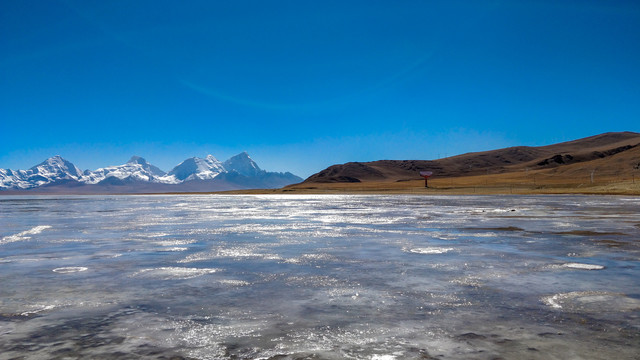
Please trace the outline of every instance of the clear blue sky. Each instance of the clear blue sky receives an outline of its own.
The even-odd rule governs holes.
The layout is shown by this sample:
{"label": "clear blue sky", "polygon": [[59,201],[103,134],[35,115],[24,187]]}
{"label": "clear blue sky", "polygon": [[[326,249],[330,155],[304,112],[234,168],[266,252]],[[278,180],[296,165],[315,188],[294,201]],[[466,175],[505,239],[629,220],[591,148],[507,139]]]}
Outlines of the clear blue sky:
{"label": "clear blue sky", "polygon": [[0,1],[0,168],[24,169],[58,153],[83,169],[122,164],[134,153],[167,171],[186,157],[212,154],[222,160],[245,150],[266,170],[291,171],[304,177],[335,163],[389,159],[424,159],[517,145],[542,145],[613,131],[640,131],[640,2],[607,0],[419,1],[243,1],[83,0]]}

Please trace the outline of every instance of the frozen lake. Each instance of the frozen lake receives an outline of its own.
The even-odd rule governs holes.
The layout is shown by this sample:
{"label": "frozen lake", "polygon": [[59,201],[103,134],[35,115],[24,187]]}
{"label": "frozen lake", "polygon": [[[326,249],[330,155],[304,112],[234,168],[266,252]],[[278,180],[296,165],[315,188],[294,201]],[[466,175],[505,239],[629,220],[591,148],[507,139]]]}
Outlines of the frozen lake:
{"label": "frozen lake", "polygon": [[640,352],[640,197],[554,196],[224,196],[178,195],[174,196],[126,196],[0,197],[0,359],[171,359],[509,359],[638,359]]}

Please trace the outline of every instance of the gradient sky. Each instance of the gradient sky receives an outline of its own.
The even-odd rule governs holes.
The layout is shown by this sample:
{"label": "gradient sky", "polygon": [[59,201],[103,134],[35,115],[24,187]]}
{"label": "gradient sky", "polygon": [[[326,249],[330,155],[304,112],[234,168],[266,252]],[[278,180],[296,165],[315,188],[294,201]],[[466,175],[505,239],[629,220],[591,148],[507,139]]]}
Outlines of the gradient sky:
{"label": "gradient sky", "polygon": [[544,145],[612,131],[640,131],[640,2],[607,0],[419,1],[199,1],[127,0],[0,1],[0,168],[26,169],[58,153],[84,170],[125,163],[131,155],[139,155],[166,171],[186,158],[211,154],[222,160],[246,150],[262,168],[272,171],[289,171],[305,177],[335,163],[389,159],[427,159],[518,145]]}

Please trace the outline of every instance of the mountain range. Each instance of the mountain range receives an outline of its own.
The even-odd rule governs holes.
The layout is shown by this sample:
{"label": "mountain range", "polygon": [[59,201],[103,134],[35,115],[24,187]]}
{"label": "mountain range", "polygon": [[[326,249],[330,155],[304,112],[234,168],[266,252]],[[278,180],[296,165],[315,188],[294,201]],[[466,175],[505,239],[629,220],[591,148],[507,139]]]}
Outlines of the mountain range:
{"label": "mountain range", "polygon": [[268,172],[260,168],[244,151],[222,163],[210,154],[204,158],[194,157],[185,160],[166,173],[139,156],[134,156],[125,164],[90,170],[82,171],[73,164],[60,156],[54,156],[27,170],[0,169],[0,191],[13,193],[22,191],[56,193],[144,193],[217,191],[262,188],[278,188],[304,180],[290,173]]}

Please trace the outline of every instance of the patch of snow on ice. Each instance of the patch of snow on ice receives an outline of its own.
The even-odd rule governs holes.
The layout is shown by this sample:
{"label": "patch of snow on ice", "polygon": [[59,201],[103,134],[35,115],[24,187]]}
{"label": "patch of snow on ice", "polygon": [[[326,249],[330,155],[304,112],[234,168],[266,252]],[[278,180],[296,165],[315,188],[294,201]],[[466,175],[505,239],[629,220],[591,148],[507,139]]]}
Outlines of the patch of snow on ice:
{"label": "patch of snow on ice", "polygon": [[424,247],[422,248],[414,248],[409,250],[410,252],[420,254],[441,254],[454,250],[454,248],[431,247]]}
{"label": "patch of snow on ice", "polygon": [[28,235],[34,235],[38,234],[47,229],[51,228],[53,226],[45,225],[40,225],[32,228],[28,230],[16,234],[3,237],[0,241],[0,245],[18,241],[27,240],[32,237]]}
{"label": "patch of snow on ice", "polygon": [[562,264],[562,267],[575,269],[588,270],[601,270],[605,268],[604,266],[595,264],[575,263],[564,263],[566,264]]}
{"label": "patch of snow on ice", "polygon": [[395,360],[396,358],[395,356],[391,355],[373,355],[371,358],[371,360]]}

